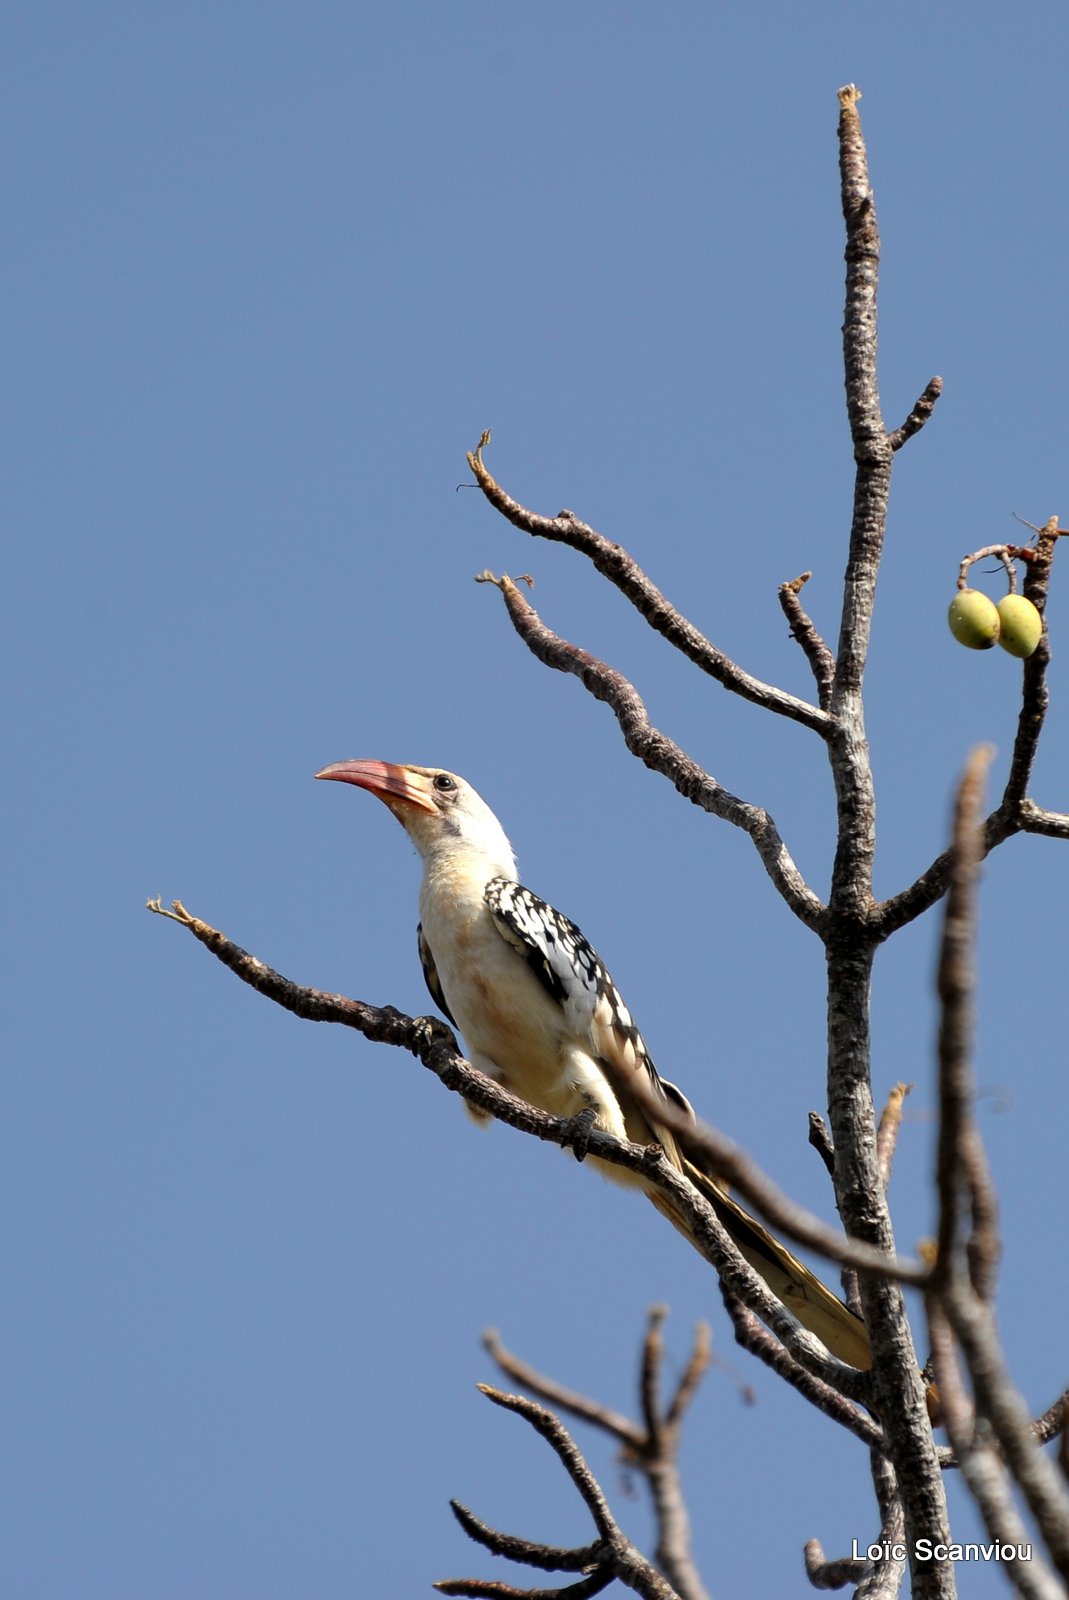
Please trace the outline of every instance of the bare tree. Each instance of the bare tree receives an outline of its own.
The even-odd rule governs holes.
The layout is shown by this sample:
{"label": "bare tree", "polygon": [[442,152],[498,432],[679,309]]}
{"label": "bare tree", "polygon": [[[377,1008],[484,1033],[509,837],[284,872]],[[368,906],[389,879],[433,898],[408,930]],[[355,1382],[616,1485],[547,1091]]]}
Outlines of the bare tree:
{"label": "bare tree", "polygon": [[[908,1570],[915,1596],[949,1598],[956,1588],[942,1473],[959,1469],[995,1543],[1011,1548],[1028,1542],[1024,1513],[1037,1531],[1032,1560],[1006,1561],[1006,1575],[1022,1594],[1049,1599],[1069,1586],[1069,1495],[1066,1484],[1068,1390],[1036,1422],[1030,1419],[1007,1371],[992,1310],[999,1255],[997,1203],[973,1113],[971,1030],[977,870],[982,857],[1019,831],[1069,839],[1069,816],[1042,808],[1028,791],[1048,701],[1046,629],[1023,661],[1021,706],[1007,783],[993,810],[982,812],[987,752],[974,752],[961,779],[950,846],[911,884],[884,901],[874,899],[875,803],[862,693],[894,456],[930,419],[942,386],[932,377],[903,422],[886,426],[877,388],[876,311],[880,242],[854,86],[840,90],[839,144],[847,271],[843,340],[847,409],[856,470],[839,639],[833,651],[800,602],[808,573],[781,585],[778,598],[815,681],[812,701],[762,682],[724,654],[672,605],[627,552],[567,510],[548,518],[525,508],[494,479],[484,461],[488,432],[468,460],[482,494],[502,516],[527,535],[566,544],[587,558],[665,639],[726,690],[810,730],[826,747],[837,809],[836,848],[827,902],[807,883],[766,808],[732,792],[651,723],[637,690],[620,672],[549,630],[512,578],[481,575],[498,588],[516,633],[543,664],[573,674],[614,712],[629,751],[698,807],[746,832],[787,908],[823,942],[827,962],[827,1124],[816,1117],[812,1136],[831,1174],[844,1233],[836,1233],[792,1203],[722,1134],[657,1113],[778,1229],[850,1270],[871,1343],[872,1369],[861,1372],[837,1360],[804,1332],[734,1248],[711,1207],[655,1146],[642,1147],[530,1107],[469,1065],[446,1024],[293,984],[176,903],[168,912],[242,979],[301,1017],[350,1025],[370,1039],[406,1048],[469,1102],[519,1130],[640,1173],[647,1187],[663,1191],[718,1274],[738,1341],[865,1446],[874,1483],[874,1552],[828,1561],[816,1540],[805,1548],[806,1573],[818,1589],[854,1584],[865,1597],[894,1595]],[[661,1534],[655,1561],[645,1559],[621,1531],[598,1484],[559,1419],[542,1404],[486,1389],[492,1401],[520,1414],[551,1444],[592,1514],[597,1538],[579,1550],[559,1550],[489,1529],[462,1506],[455,1514],[478,1543],[541,1569],[582,1574],[565,1589],[526,1589],[470,1578],[439,1585],[451,1595],[595,1595],[617,1578],[640,1594],[698,1600],[706,1594],[694,1565],[675,1455],[680,1426],[707,1359],[701,1336],[679,1389],[666,1408],[659,1399],[660,1313],[654,1313],[642,1348],[642,1423],[633,1422],[527,1368],[493,1341],[490,1352],[509,1376],[553,1406],[593,1423],[614,1438],[650,1484]],[[871,1089],[869,992],[874,959],[884,940],[946,897],[939,977],[941,1007],[937,1242],[925,1261],[898,1256],[886,1194],[905,1085],[895,1089],[878,1124]],[[965,558],[960,581],[981,553],[1024,565],[1024,598],[1042,618],[1060,528],[1052,517],[1029,546],[1003,546]],[[923,1370],[903,1300],[904,1283],[924,1290],[932,1371]],[[945,1420],[951,1448],[937,1445],[932,1419]],[[1058,1455],[1041,1446],[1061,1436]]]}

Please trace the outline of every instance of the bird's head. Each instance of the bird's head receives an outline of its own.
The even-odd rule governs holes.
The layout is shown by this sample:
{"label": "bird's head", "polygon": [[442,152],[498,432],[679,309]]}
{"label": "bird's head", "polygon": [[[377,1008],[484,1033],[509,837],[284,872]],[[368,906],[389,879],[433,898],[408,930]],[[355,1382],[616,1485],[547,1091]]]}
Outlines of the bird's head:
{"label": "bird's head", "polygon": [[515,859],[500,822],[479,795],[463,778],[442,769],[388,763],[375,760],[348,760],[329,765],[316,774],[316,778],[347,782],[373,793],[385,803],[405,829],[424,858],[461,851],[485,858],[488,876],[515,877]]}

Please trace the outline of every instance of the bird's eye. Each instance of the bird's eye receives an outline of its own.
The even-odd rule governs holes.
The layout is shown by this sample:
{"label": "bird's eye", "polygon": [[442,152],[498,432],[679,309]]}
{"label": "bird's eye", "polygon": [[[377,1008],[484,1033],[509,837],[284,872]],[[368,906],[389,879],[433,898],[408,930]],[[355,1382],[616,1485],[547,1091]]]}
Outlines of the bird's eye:
{"label": "bird's eye", "polygon": [[448,792],[456,789],[456,783],[452,776],[446,773],[439,773],[434,776],[433,782],[434,788],[440,792]]}

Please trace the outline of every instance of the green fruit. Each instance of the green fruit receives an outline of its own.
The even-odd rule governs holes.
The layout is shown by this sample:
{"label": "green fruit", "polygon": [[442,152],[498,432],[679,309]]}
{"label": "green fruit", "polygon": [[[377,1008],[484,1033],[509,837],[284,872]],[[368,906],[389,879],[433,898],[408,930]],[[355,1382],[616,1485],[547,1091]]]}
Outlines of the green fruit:
{"label": "green fruit", "polygon": [[1008,594],[1000,602],[997,608],[1000,627],[998,643],[1013,656],[1024,659],[1034,652],[1042,635],[1042,618],[1034,604],[1026,598],[1017,594]]}
{"label": "green fruit", "polygon": [[958,590],[949,608],[948,620],[951,631],[959,643],[971,649],[984,650],[994,646],[1000,635],[1000,611],[984,593],[968,588]]}

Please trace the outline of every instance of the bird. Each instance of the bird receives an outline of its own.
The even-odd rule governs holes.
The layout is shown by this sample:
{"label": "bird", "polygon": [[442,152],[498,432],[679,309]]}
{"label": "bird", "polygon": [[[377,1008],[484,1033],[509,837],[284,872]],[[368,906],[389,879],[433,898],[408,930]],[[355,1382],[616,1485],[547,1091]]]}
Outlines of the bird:
{"label": "bird", "polygon": [[[317,772],[315,778],[350,783],[377,796],[400,822],[422,858],[417,944],[427,986],[439,1010],[462,1035],[472,1064],[531,1105],[561,1117],[591,1116],[594,1127],[643,1145],[655,1143],[711,1205],[740,1252],[792,1314],[838,1358],[863,1371],[872,1363],[865,1323],[728,1193],[715,1171],[703,1169],[682,1150],[677,1136],[655,1116],[658,1102],[694,1120],[687,1097],[658,1072],[630,1012],[602,960],[575,924],[519,882],[514,854],[500,821],[474,788],[457,774],[438,768],[362,759],[336,762]],[[660,1191],[647,1186],[648,1196],[688,1238],[688,1227]],[[642,1176],[608,1163],[595,1163],[615,1182],[642,1187]],[[467,1105],[478,1121],[488,1115]]]}

